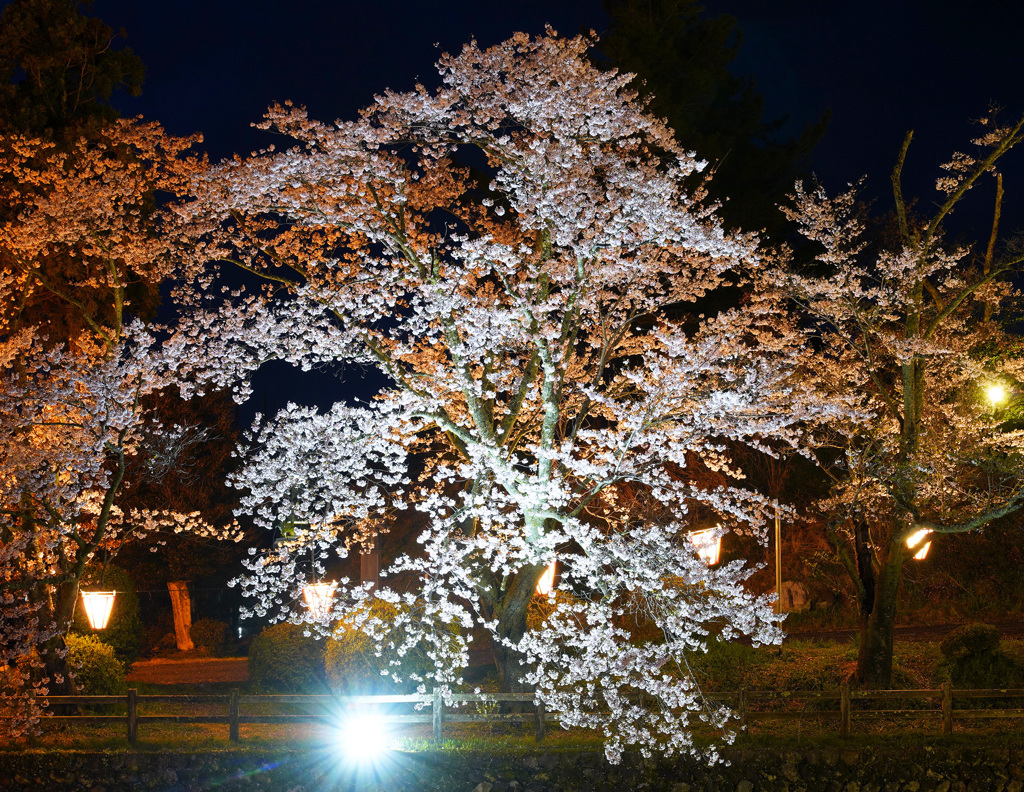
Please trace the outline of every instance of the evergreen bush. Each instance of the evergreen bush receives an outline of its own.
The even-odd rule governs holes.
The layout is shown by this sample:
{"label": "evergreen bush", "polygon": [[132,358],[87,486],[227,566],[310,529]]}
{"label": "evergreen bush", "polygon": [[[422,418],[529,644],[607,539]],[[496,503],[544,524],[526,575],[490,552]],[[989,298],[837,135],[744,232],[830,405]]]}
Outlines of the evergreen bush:
{"label": "evergreen bush", "polygon": [[196,649],[204,649],[213,654],[221,653],[227,641],[229,625],[222,621],[211,619],[201,619],[191,624],[190,635]]}
{"label": "evergreen bush", "polygon": [[252,639],[246,664],[250,681],[257,690],[287,693],[306,693],[319,692],[325,683],[324,670],[324,645],[314,637],[304,635],[306,627],[283,622],[268,627]]}
{"label": "evergreen bush", "polygon": [[67,658],[69,669],[73,672],[77,689],[81,695],[123,695],[127,689],[124,665],[117,659],[114,649],[94,636],[71,633],[66,636]]}
{"label": "evergreen bush", "polygon": [[992,625],[972,622],[951,632],[939,645],[944,658],[944,668],[953,687],[964,689],[987,689],[1024,686],[1024,668],[1000,649],[1000,638],[998,630]]}
{"label": "evergreen bush", "polygon": [[[347,695],[382,693],[404,693],[414,691],[418,682],[412,677],[425,675],[434,667],[422,645],[416,645],[399,658],[395,650],[374,641],[361,631],[343,623],[328,642],[325,651],[325,668],[328,681],[332,689]],[[393,605],[376,599],[371,606],[371,615],[387,622],[394,623],[399,610]],[[402,645],[405,633],[397,628],[391,637],[393,644]],[[395,681],[393,675],[402,681]]]}

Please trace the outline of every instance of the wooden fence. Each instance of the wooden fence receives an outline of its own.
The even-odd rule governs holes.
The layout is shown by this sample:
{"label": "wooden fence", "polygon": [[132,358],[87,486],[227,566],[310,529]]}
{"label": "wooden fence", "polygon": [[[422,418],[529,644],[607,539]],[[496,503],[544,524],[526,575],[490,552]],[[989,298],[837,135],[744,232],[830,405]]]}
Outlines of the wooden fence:
{"label": "wooden fence", "polygon": [[[545,712],[543,705],[535,705],[530,694],[454,694],[451,698],[459,706],[447,708],[438,690],[431,694],[352,696],[312,695],[243,695],[236,689],[229,695],[139,695],[133,688],[124,696],[49,696],[48,707],[62,711],[69,705],[126,704],[126,715],[51,715],[46,721],[88,724],[125,723],[129,743],[137,742],[140,723],[226,724],[230,741],[239,741],[241,724],[339,723],[345,713],[355,710],[375,710],[388,705],[420,705],[422,710],[410,713],[385,712],[379,716],[383,722],[406,724],[432,724],[433,739],[443,740],[445,723],[533,723],[537,741],[544,738],[546,724],[559,720],[557,714]],[[707,699],[731,706],[741,729],[758,720],[824,719],[837,720],[840,736],[849,737],[854,720],[940,718],[943,735],[952,734],[954,719],[1024,718],[1023,708],[973,709],[954,709],[954,700],[1024,698],[1024,689],[953,690],[947,682],[940,689],[852,691],[847,683],[832,691],[808,691],[786,692],[741,690],[733,693],[706,693]],[[159,703],[224,705],[224,715],[197,715],[139,714],[139,706]],[[869,709],[862,705],[868,702],[905,702],[909,700],[933,702],[930,708],[888,707]],[[305,714],[243,714],[245,708],[267,709],[280,710],[282,705],[303,707]],[[527,703],[532,712],[504,715],[494,711],[503,702]],[[837,705],[839,709],[821,709],[827,703]],[[466,705],[476,705],[477,712],[470,712]]]}

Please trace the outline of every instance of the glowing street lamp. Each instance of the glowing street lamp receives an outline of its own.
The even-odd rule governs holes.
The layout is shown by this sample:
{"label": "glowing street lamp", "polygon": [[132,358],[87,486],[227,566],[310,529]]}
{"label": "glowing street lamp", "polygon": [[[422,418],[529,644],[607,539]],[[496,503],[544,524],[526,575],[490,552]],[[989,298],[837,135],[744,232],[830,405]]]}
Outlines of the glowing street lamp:
{"label": "glowing street lamp", "polygon": [[[906,539],[907,548],[911,549],[917,546],[926,536],[932,532],[931,529],[924,528],[917,531]],[[913,557],[916,560],[924,560],[927,556],[931,543],[930,541],[923,544],[923,546],[919,547],[916,553]]]}
{"label": "glowing street lamp", "polygon": [[996,382],[988,385],[985,390],[986,396],[989,401],[994,407],[1004,402],[1008,397],[1007,389],[1000,383]]}
{"label": "glowing street lamp", "polygon": [[83,602],[90,626],[95,630],[101,630],[107,627],[113,607],[116,591],[106,592],[82,592]]}
{"label": "glowing street lamp", "polygon": [[323,620],[330,613],[333,597],[337,582],[310,583],[303,587],[302,591],[305,602],[315,620]]}
{"label": "glowing street lamp", "polygon": [[554,559],[540,578],[536,587],[536,594],[543,596],[548,595],[554,587],[554,582],[556,571],[556,566],[557,562]]}
{"label": "glowing street lamp", "polygon": [[716,527],[690,532],[687,537],[694,546],[698,555],[702,559],[710,566],[717,564],[720,556],[721,538],[720,533],[721,525]]}

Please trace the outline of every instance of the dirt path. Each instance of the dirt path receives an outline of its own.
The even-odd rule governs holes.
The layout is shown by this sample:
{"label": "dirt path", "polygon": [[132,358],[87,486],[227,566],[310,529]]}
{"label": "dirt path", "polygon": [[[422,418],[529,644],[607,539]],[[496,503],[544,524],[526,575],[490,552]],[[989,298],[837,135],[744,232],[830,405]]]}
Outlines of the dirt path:
{"label": "dirt path", "polygon": [[133,664],[126,678],[130,682],[143,682],[159,684],[192,684],[214,682],[246,682],[248,678],[246,658],[186,658],[184,659],[161,659],[138,661]]}

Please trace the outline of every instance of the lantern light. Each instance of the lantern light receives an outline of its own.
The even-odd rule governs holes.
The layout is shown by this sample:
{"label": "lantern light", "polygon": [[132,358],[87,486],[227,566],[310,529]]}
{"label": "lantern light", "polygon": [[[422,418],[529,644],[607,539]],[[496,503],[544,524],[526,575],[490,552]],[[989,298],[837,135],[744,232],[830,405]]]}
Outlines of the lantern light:
{"label": "lantern light", "polygon": [[536,587],[536,594],[543,596],[548,595],[554,587],[554,580],[556,572],[556,566],[557,562],[554,559],[547,568],[539,580]]}
{"label": "lantern light", "polygon": [[[918,545],[926,536],[932,532],[931,529],[924,528],[917,531],[906,539],[907,547],[912,549]],[[923,546],[919,547],[916,553],[913,557],[916,560],[924,560],[927,556],[931,543],[930,541],[923,544]]]}
{"label": "lantern light", "polygon": [[992,405],[995,406],[1000,404],[1006,400],[1008,395],[1005,386],[1002,384],[997,382],[989,385],[985,388],[987,398]]}
{"label": "lantern light", "polygon": [[323,620],[330,614],[334,592],[338,582],[323,582],[304,585],[302,592],[305,602],[315,620]]}
{"label": "lantern light", "polygon": [[101,592],[83,592],[82,596],[85,609],[90,626],[95,630],[106,629],[113,607],[116,591]]}
{"label": "lantern light", "polygon": [[695,548],[698,556],[710,566],[717,564],[720,556],[721,542],[720,525],[714,527],[695,531],[688,534],[688,538]]}

